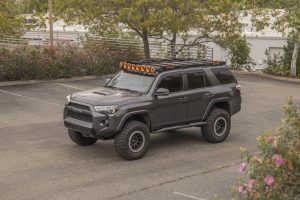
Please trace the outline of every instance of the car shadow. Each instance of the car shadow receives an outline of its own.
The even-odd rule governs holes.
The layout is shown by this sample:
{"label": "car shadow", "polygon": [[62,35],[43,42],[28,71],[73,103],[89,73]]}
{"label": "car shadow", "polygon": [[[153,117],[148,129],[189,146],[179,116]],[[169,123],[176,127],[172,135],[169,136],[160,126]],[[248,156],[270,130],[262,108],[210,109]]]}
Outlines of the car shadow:
{"label": "car shadow", "polygon": [[[150,148],[148,153],[151,152],[151,155],[156,154],[160,152],[169,152],[174,150],[177,151],[186,151],[184,150],[190,151],[191,147],[193,150],[195,147],[200,148],[206,148],[212,144],[207,142],[202,138],[202,137],[200,128],[188,128],[182,129],[172,131],[155,133],[151,133],[151,143]],[[95,145],[89,146],[84,147],[76,145],[69,146],[70,153],[74,156],[78,158],[78,157],[82,157],[86,160],[92,160],[94,159],[116,161],[122,160],[116,153],[113,139],[108,141],[98,141]]]}

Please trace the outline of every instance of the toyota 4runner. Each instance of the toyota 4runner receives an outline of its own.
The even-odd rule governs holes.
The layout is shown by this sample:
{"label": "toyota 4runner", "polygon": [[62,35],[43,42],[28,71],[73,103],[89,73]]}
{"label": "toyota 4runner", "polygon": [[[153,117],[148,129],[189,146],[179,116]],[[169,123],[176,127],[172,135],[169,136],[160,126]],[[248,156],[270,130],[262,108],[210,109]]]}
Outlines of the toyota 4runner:
{"label": "toyota 4runner", "polygon": [[178,60],[155,60],[128,62],[119,63],[121,70],[111,79],[106,82],[105,86],[68,95],[64,111],[64,124],[68,129],[68,133],[72,141],[81,146],[93,145],[98,139],[104,140],[113,139],[117,154],[126,160],[133,160],[141,158],[148,150],[150,143],[150,133],[161,132],[190,127],[200,127],[204,140],[213,143],[219,143],[224,141],[230,132],[231,122],[231,116],[241,110],[241,98],[240,87],[236,79],[231,73],[224,62],[208,61],[190,59]]}

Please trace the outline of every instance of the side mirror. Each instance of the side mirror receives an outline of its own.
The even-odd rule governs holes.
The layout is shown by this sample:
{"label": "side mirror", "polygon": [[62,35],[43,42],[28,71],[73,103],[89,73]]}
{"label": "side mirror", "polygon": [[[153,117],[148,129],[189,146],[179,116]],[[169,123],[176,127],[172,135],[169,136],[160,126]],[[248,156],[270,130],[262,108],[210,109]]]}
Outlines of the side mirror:
{"label": "side mirror", "polygon": [[105,84],[109,84],[107,83],[112,79],[107,78],[106,80],[105,78]]}
{"label": "side mirror", "polygon": [[170,94],[170,91],[168,89],[164,88],[160,88],[153,94],[156,96],[166,96]]}

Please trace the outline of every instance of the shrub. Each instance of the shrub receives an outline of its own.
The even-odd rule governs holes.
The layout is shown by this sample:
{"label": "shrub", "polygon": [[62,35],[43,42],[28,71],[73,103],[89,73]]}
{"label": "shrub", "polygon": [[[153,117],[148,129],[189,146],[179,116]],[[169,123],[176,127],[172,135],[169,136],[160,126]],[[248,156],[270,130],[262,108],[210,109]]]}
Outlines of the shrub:
{"label": "shrub", "polygon": [[[291,61],[292,59],[294,48],[294,44],[292,41],[288,41],[287,45],[285,46],[284,47],[283,55],[281,56],[278,54],[271,56],[268,50],[267,49],[265,55],[266,53],[267,58],[264,62],[267,66],[267,67],[264,71],[264,73],[280,76],[289,76],[290,74]],[[300,50],[299,52],[297,62],[297,74],[299,77],[300,73]]]}
{"label": "shrub", "polygon": [[65,44],[61,43],[53,47],[27,48],[20,48],[8,50],[9,49],[0,49],[0,81],[11,80],[49,79],[66,78],[89,75],[101,75],[109,73],[114,73],[118,68],[120,61],[125,61],[135,59],[142,59],[137,53],[136,54],[134,49],[124,50],[116,48],[112,49],[107,47],[105,44],[97,45],[90,45],[82,47],[82,48],[75,45]]}
{"label": "shrub", "polygon": [[[294,42],[292,41],[288,41],[287,45],[285,46],[284,47],[284,53],[282,59],[282,60],[284,67],[288,69],[289,70],[290,70],[292,57],[293,56],[294,48]],[[297,59],[297,74],[300,75],[300,51],[299,51]]]}
{"label": "shrub", "polygon": [[240,180],[238,186],[234,188],[234,199],[261,200],[259,199],[270,200],[278,200],[299,199],[300,191],[300,117],[295,106],[291,100],[284,108],[285,110],[285,116],[280,128],[273,132],[267,132],[258,138],[258,146],[259,150],[257,154],[252,154],[244,149],[242,150],[245,161],[240,166],[240,171],[245,173],[249,178],[247,182]]}
{"label": "shrub", "polygon": [[267,59],[263,61],[267,66],[267,68],[263,70],[264,73],[279,76],[288,76],[289,74],[289,68],[285,67],[284,66],[283,61],[283,57],[279,54],[270,55],[269,51],[267,49],[265,53],[265,54],[267,57]]}
{"label": "shrub", "polygon": [[229,47],[230,67],[234,69],[241,69],[243,68],[247,70],[251,70],[252,66],[256,64],[254,62],[250,55],[251,50],[245,38],[243,37],[239,37],[232,41],[232,42],[229,46]]}

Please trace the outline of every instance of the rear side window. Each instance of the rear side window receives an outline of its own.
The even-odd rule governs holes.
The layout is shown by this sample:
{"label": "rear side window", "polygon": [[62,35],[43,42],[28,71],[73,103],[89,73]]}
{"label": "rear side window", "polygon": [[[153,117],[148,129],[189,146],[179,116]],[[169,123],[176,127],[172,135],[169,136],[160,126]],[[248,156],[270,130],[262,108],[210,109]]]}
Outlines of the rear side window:
{"label": "rear side window", "polygon": [[187,74],[188,84],[188,89],[191,89],[204,88],[206,84],[205,85],[205,81],[204,74],[202,73],[194,73],[192,74]]}
{"label": "rear side window", "polygon": [[214,74],[221,84],[227,84],[231,83],[236,82],[236,79],[235,78],[228,69],[223,67],[224,68],[217,68],[211,69],[211,70]]}
{"label": "rear side window", "polygon": [[183,80],[182,75],[176,75],[172,76],[168,76],[163,78],[159,84],[157,88],[157,89],[162,88],[168,89],[171,93],[176,92],[182,91],[183,89]]}

